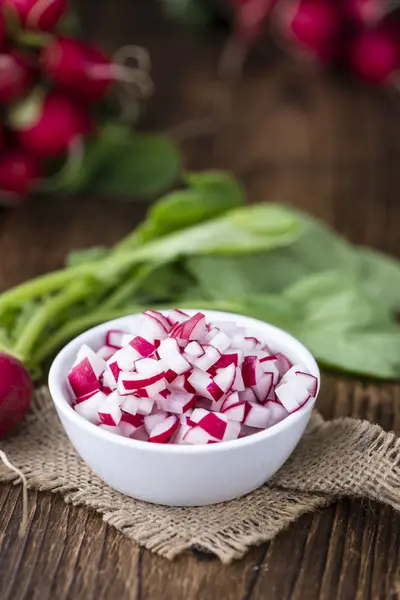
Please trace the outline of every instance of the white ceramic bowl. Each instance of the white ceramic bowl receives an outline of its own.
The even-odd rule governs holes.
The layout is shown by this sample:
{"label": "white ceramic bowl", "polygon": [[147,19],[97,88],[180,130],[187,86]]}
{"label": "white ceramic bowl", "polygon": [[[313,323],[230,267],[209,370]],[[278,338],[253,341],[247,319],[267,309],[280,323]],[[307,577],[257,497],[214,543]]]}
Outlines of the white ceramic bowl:
{"label": "white ceramic bowl", "polygon": [[[72,409],[71,404],[72,395],[67,380],[67,375],[74,361],[78,349],[84,342],[96,350],[104,343],[104,333],[109,329],[132,325],[141,315],[133,315],[100,325],[80,335],[63,348],[52,364],[49,376],[49,387],[58,415],[69,438],[81,457],[96,474],[109,485],[120,492],[138,499],[171,506],[195,506],[222,502],[244,495],[265,483],[286,461],[298,443],[308,423],[315,400],[311,400],[299,410],[269,429],[238,440],[209,445],[172,445],[154,444],[122,437],[103,430],[87,421]],[[305,366],[311,374],[320,377],[318,366],[312,356],[302,344],[287,333],[271,325],[243,316],[213,311],[203,311],[208,321],[235,320],[238,326],[243,327],[267,343],[276,351],[280,350],[295,363]],[[185,311],[191,314],[198,311]]]}

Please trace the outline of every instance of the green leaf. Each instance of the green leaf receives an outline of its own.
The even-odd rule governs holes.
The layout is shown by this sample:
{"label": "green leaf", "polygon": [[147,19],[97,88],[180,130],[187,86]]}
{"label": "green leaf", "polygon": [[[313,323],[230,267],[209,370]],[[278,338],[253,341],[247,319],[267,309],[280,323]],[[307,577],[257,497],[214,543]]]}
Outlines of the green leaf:
{"label": "green leaf", "polygon": [[190,188],[171,192],[156,202],[150,209],[145,221],[134,234],[135,243],[141,243],[203,222],[217,217],[233,209],[243,205],[245,201],[244,192],[242,188],[230,174],[223,172],[208,172],[199,174],[190,174],[185,178]]}
{"label": "green leaf", "polygon": [[135,133],[129,136],[123,135],[119,137],[113,136],[108,136],[104,133],[101,139],[96,140],[96,146],[92,150],[97,156],[90,183],[90,187],[103,195],[114,195],[133,199],[137,198],[144,199],[153,197],[171,187],[179,178],[181,167],[179,154],[171,140],[165,137],[155,135]]}
{"label": "green leaf", "polygon": [[69,253],[66,260],[66,267],[73,267],[84,264],[102,260],[110,254],[110,250],[105,247],[99,246],[85,249],[74,250]]}
{"label": "green leaf", "polygon": [[359,270],[358,277],[364,288],[371,298],[375,298],[389,309],[395,312],[400,312],[400,261],[368,248],[360,248],[357,252],[359,263]]}

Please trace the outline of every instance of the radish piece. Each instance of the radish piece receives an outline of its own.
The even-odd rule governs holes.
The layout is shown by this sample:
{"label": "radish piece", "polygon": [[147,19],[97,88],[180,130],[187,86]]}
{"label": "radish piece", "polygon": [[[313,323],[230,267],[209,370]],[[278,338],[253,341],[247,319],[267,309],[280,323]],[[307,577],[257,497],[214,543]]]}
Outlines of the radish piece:
{"label": "radish piece", "polygon": [[[229,336],[231,339],[235,333],[241,333],[240,328],[237,327],[235,322],[233,321],[219,321],[217,322],[213,322],[211,325],[212,328],[215,328],[223,332]],[[244,329],[243,332],[244,334]]]}
{"label": "radish piece", "polygon": [[142,323],[139,331],[139,335],[148,341],[160,340],[164,340],[168,334],[168,330],[164,326],[158,319],[151,315],[143,313],[142,318]]}
{"label": "radish piece", "polygon": [[98,413],[99,409],[106,399],[106,395],[102,392],[99,391],[87,399],[75,405],[74,410],[81,416],[92,423],[96,425],[100,423],[100,419]]}
{"label": "radish piece", "polygon": [[189,319],[189,315],[186,313],[178,309],[174,309],[169,312],[168,317],[167,317],[169,322],[173,325],[177,324],[181,324]]}
{"label": "radish piece", "polygon": [[297,364],[294,364],[282,377],[280,383],[286,383],[290,381],[295,379],[297,371],[304,371],[304,368]]}
{"label": "radish piece", "polygon": [[155,345],[151,343],[147,340],[140,336],[137,336],[131,339],[129,343],[132,348],[137,352],[138,352],[141,357],[146,358],[151,356],[156,350]]}
{"label": "radish piece", "polygon": [[238,366],[235,371],[235,378],[232,386],[232,390],[235,391],[240,392],[245,390],[245,387],[242,375],[242,371],[240,367]]}
{"label": "radish piece", "polygon": [[272,373],[267,373],[262,376],[259,380],[256,385],[252,388],[257,398],[258,402],[262,403],[266,401],[271,390],[273,385],[273,377]]}
{"label": "radish piece", "polygon": [[144,311],[143,315],[146,315],[155,319],[159,321],[166,331],[169,332],[171,328],[171,325],[168,319],[163,314],[159,312],[154,310],[149,309],[145,311]]}
{"label": "radish piece", "polygon": [[114,354],[115,352],[115,348],[110,346],[103,346],[96,352],[97,356],[106,361],[110,359]]}
{"label": "radish piece", "polygon": [[257,402],[257,398],[255,393],[253,389],[251,388],[245,388],[243,391],[239,392],[239,397],[240,401],[246,401],[251,403],[255,403]]}
{"label": "radish piece", "polygon": [[264,373],[271,373],[273,376],[273,383],[275,386],[278,382],[280,377],[280,372],[278,366],[278,361],[277,356],[273,355],[271,356],[267,356],[260,359],[260,363]]}
{"label": "radish piece", "polygon": [[194,445],[201,444],[206,444],[212,441],[216,441],[203,429],[199,426],[192,426],[194,427],[189,427],[182,437],[182,442],[186,444]]}
{"label": "radish piece", "polygon": [[137,414],[146,416],[150,414],[154,406],[154,400],[147,398],[139,398],[135,396],[131,395],[132,396],[126,396],[123,400],[122,407],[123,411],[133,415]]}
{"label": "radish piece", "polygon": [[72,389],[76,397],[85,396],[93,392],[100,390],[100,383],[88,358],[84,358],[81,362],[74,366],[68,375],[68,379]]}
{"label": "radish piece", "polygon": [[215,401],[213,401],[208,398],[200,396],[197,396],[196,403],[196,408],[202,408],[210,411],[212,406]]}
{"label": "radish piece", "polygon": [[154,443],[167,443],[170,439],[179,426],[179,419],[175,416],[171,416],[158,423],[151,431],[148,441]]}
{"label": "radish piece", "polygon": [[232,387],[235,379],[236,372],[236,368],[234,364],[232,364],[227,367],[219,370],[217,374],[214,378],[214,383],[225,393],[229,391]]}
{"label": "radish piece", "polygon": [[140,354],[130,346],[126,346],[116,351],[114,355],[107,361],[107,365],[111,366],[111,365],[115,364],[118,371],[130,371],[134,370],[135,366],[135,362],[141,358]]}
{"label": "radish piece", "polygon": [[239,394],[236,392],[231,392],[225,399],[222,403],[221,408],[221,412],[225,412],[228,408],[239,403],[240,403]]}
{"label": "radish piece", "polygon": [[109,330],[106,335],[106,339],[105,342],[107,346],[113,347],[117,349],[121,348],[123,346],[122,341],[123,335],[127,332],[125,332],[121,330]]}
{"label": "radish piece", "polygon": [[204,351],[204,355],[195,360],[194,363],[195,367],[203,371],[207,371],[211,367],[220,359],[221,355],[219,351],[215,348],[209,345],[204,345],[203,347]]}
{"label": "radish piece", "polygon": [[162,379],[144,388],[139,389],[134,392],[138,397],[143,398],[150,398],[154,400],[158,394],[162,393],[165,389],[165,381],[166,380]]}
{"label": "radish piece", "polygon": [[150,376],[157,375],[161,373],[165,374],[165,367],[162,361],[149,358],[143,358],[135,362],[135,367],[138,374]]}
{"label": "radish piece", "polygon": [[191,341],[185,348],[185,353],[195,358],[198,358],[204,355],[204,350],[202,346],[196,341]]}
{"label": "radish piece", "polygon": [[223,368],[228,366],[233,363],[235,366],[239,366],[243,363],[244,357],[242,350],[238,349],[239,350],[231,350],[227,352],[223,353],[215,365],[216,368]]}
{"label": "radish piece", "polygon": [[219,401],[224,395],[224,391],[219,387],[215,380],[211,380],[206,389],[211,398],[215,401]]}
{"label": "radish piece", "polygon": [[318,387],[318,379],[314,376],[310,374],[303,371],[296,371],[296,378],[299,378],[303,387],[309,392],[311,396],[315,397],[317,393]]}
{"label": "radish piece", "polygon": [[250,356],[245,356],[242,367],[242,375],[245,387],[251,387],[256,385],[263,375],[263,371],[257,357],[248,355]]}
{"label": "radish piece", "polygon": [[269,410],[270,418],[268,424],[268,428],[278,423],[290,415],[287,411],[279,402],[269,401],[266,405]]}
{"label": "radish piece", "polygon": [[160,409],[173,413],[178,414],[183,414],[188,410],[193,407],[196,399],[195,395],[182,391],[173,391],[168,398],[161,398],[157,403]]}
{"label": "radish piece", "polygon": [[144,417],[144,426],[148,434],[152,433],[151,432],[158,424],[163,422],[168,416],[167,412],[163,411],[159,411],[157,412]]}
{"label": "radish piece", "polygon": [[109,388],[112,391],[116,389],[117,387],[117,383],[114,374],[111,370],[107,369],[106,370],[101,377],[102,379],[102,388],[107,387],[105,388]]}
{"label": "radish piece", "polygon": [[233,420],[229,420],[226,428],[224,437],[222,441],[232,441],[236,439],[238,439],[241,429],[241,424],[238,422]]}
{"label": "radish piece", "polygon": [[137,414],[135,415],[126,412],[122,412],[121,420],[120,423],[124,422],[130,424],[136,428],[134,429],[136,429],[144,425],[145,419],[146,417]]}
{"label": "radish piece", "polygon": [[165,363],[166,369],[170,369],[178,375],[188,372],[191,368],[190,364],[180,353],[179,347],[176,339],[172,338],[168,338],[162,341],[157,351],[160,357]]}
{"label": "radish piece", "polygon": [[190,417],[191,421],[195,423],[200,427],[206,431],[209,435],[216,439],[222,440],[224,438],[227,427],[227,423],[228,419],[223,415],[219,413],[210,412],[203,409],[195,409]]}
{"label": "radish piece", "polygon": [[291,368],[292,364],[288,358],[284,355],[282,353],[276,352],[275,355],[277,359],[277,361],[276,365],[279,371],[279,373],[281,377]]}
{"label": "radish piece", "polygon": [[165,378],[168,384],[172,383],[178,376],[177,373],[171,370],[171,369],[167,369],[165,373]]}
{"label": "radish piece", "polygon": [[171,442],[175,444],[182,444],[185,436],[191,428],[191,426],[187,423],[186,419],[185,422],[180,421],[180,424],[178,428],[171,439]]}
{"label": "radish piece", "polygon": [[299,408],[302,406],[312,397],[309,392],[302,387],[301,380],[298,382],[294,380],[291,380],[285,383],[280,383],[274,390],[279,401],[289,413],[295,412]]}
{"label": "radish piece", "polygon": [[103,430],[123,437],[127,437],[120,426],[113,426],[101,423],[97,426]]}
{"label": "radish piece", "polygon": [[259,404],[246,402],[244,420],[244,424],[259,429],[264,429],[268,427],[270,417],[270,413],[268,408]]}
{"label": "radish piece", "polygon": [[239,402],[232,405],[223,410],[223,414],[230,420],[239,422],[243,422],[245,415],[245,409],[246,405],[245,402]]}
{"label": "radish piece", "polygon": [[159,381],[164,380],[164,370],[154,375],[146,376],[135,373],[122,371],[120,374],[118,381],[118,389],[120,394],[123,395],[129,394],[133,391],[139,390],[147,387]]}
{"label": "radish piece", "polygon": [[[94,395],[98,393],[97,389],[96,391],[93,391],[85,395],[78,397],[75,399],[75,403],[78,404],[88,399]],[[99,390],[106,395],[107,395],[105,391],[103,390]]]}
{"label": "radish piece", "polygon": [[94,351],[87,345],[83,344],[79,350],[78,349],[76,360],[73,366],[75,366],[85,359],[88,359],[95,374],[97,378],[102,374],[106,367],[105,361],[100,357],[98,357]]}
{"label": "radish piece", "polygon": [[200,340],[206,335],[207,331],[206,326],[205,315],[199,312],[192,316],[189,320],[185,321],[179,335],[180,338],[188,340]]}
{"label": "radish piece", "polygon": [[229,337],[223,332],[222,331],[218,331],[216,335],[215,334],[209,342],[209,344],[217,349],[221,353],[226,351],[230,346],[231,341]]}
{"label": "radish piece", "polygon": [[106,398],[99,408],[98,412],[100,421],[103,425],[117,426],[121,420],[122,414],[120,406],[121,399],[115,390],[113,393],[106,397]]}

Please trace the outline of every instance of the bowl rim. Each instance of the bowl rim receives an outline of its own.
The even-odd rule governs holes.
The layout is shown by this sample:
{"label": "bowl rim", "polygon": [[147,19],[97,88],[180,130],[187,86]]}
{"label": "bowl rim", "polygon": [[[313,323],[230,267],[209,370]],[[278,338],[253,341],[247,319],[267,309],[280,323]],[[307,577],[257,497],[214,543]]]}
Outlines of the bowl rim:
{"label": "bowl rim", "polygon": [[279,435],[288,430],[307,413],[311,413],[320,390],[320,371],[315,359],[309,350],[298,340],[286,331],[266,322],[239,314],[220,311],[201,309],[184,309],[186,313],[191,314],[198,312],[203,312],[208,320],[217,320],[219,316],[224,320],[236,320],[245,321],[250,328],[261,327],[269,331],[273,340],[274,335],[281,338],[299,354],[309,370],[318,380],[318,388],[315,398],[308,401],[301,407],[283,420],[269,428],[239,439],[213,444],[206,444],[192,445],[151,443],[121,436],[103,429],[85,419],[75,411],[68,401],[62,387],[68,375],[63,366],[66,356],[86,341],[87,336],[96,333],[100,335],[105,331],[134,317],[138,317],[142,313],[136,313],[102,323],[85,331],[74,338],[60,350],[51,365],[48,377],[48,385],[53,402],[58,412],[62,413],[65,418],[89,434],[109,442],[143,451],[158,453],[187,454],[200,454],[220,452],[224,452],[253,444]]}

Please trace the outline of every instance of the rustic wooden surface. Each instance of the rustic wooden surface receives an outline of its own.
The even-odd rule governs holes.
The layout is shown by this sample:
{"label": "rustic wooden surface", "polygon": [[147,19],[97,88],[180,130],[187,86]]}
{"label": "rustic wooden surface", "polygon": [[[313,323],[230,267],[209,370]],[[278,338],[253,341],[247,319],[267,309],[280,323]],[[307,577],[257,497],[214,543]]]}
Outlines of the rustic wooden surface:
{"label": "rustic wooden surface", "polygon": [[[56,496],[30,492],[30,533],[22,540],[17,535],[21,514],[20,489],[4,485],[0,487],[0,600],[112,600],[190,600],[222,598],[226,600],[341,600],[394,599],[400,597],[400,517],[387,507],[348,499],[314,515],[306,515],[271,543],[252,549],[244,559],[225,567],[210,556],[188,553],[171,563],[138,548],[104,524],[90,511],[67,506]],[[294,203],[327,220],[352,241],[366,243],[400,257],[398,228],[400,223],[400,100],[342,78],[305,70],[261,48],[254,52],[246,68],[246,75],[234,92],[233,112],[218,135],[184,144],[187,164],[193,167],[213,166],[233,169],[244,182],[251,200],[277,199]],[[205,35],[197,39],[162,27],[151,2],[139,0],[81,0],[80,4],[89,37],[104,42],[111,50],[126,42],[145,44],[152,51],[157,92],[146,116],[146,127],[167,128],[187,118],[208,114],[221,91],[214,71],[221,40]],[[77,246],[115,242],[135,224],[145,210],[142,206],[85,198],[69,201],[43,200],[0,215],[0,285],[4,288],[61,265],[66,251]],[[326,376],[319,406],[326,417],[340,415],[362,416],[378,422],[385,428],[400,431],[400,385],[377,385]]]}

